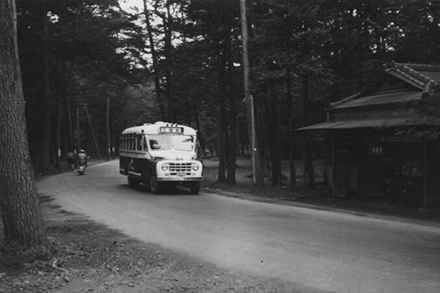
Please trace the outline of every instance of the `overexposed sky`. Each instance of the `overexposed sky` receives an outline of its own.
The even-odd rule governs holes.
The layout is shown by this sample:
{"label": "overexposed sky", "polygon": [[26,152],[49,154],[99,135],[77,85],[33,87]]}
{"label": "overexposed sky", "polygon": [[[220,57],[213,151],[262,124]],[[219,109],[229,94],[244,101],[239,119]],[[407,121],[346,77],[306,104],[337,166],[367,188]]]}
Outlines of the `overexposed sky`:
{"label": "overexposed sky", "polygon": [[129,8],[134,6],[139,8],[137,9],[142,9],[143,7],[143,0],[119,0],[119,3],[122,9],[126,10],[130,10],[131,9]]}

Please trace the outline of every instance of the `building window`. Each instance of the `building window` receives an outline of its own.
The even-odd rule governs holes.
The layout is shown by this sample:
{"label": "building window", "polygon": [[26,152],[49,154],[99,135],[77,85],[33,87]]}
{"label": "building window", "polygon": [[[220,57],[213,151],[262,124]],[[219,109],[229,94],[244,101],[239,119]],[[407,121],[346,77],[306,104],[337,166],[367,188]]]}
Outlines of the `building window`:
{"label": "building window", "polygon": [[368,147],[368,154],[372,156],[382,156],[383,152],[383,148],[382,145],[374,144],[370,144]]}

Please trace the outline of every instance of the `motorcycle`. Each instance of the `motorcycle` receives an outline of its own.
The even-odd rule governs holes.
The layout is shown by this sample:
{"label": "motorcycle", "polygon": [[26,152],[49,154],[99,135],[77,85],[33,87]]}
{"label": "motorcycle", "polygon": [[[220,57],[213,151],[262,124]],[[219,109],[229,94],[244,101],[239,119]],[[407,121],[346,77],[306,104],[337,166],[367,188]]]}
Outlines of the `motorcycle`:
{"label": "motorcycle", "polygon": [[85,160],[80,160],[78,164],[78,173],[79,175],[83,175],[85,171],[86,167],[86,163]]}

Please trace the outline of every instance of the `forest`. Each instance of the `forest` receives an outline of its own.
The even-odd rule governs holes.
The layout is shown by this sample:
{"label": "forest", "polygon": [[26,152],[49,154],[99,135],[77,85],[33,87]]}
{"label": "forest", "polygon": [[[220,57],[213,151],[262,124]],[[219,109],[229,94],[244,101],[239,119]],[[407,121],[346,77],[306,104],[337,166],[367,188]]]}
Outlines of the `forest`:
{"label": "forest", "polygon": [[[219,181],[235,184],[235,156],[249,155],[249,136],[248,117],[244,100],[242,38],[240,11],[240,0],[140,0],[129,2],[137,6],[127,9],[131,4],[115,0],[17,0],[17,30],[29,148],[35,172],[40,173],[63,168],[65,154],[74,149],[85,149],[94,158],[113,158],[117,156],[119,135],[125,127],[160,121],[185,124],[197,128],[203,149],[219,158]],[[324,110],[333,102],[358,92],[367,91],[379,82],[386,65],[393,62],[440,64],[440,1],[414,0],[246,0],[246,11],[249,37],[250,89],[253,97],[259,152],[274,183],[280,180],[280,161],[302,157],[311,161],[310,142],[294,132],[297,128],[326,120]]]}

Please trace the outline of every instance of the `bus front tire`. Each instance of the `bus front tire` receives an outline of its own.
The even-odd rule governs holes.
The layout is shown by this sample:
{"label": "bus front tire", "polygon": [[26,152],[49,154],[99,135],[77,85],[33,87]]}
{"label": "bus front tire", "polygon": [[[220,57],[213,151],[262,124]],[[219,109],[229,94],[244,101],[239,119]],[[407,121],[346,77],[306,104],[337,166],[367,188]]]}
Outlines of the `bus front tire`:
{"label": "bus front tire", "polygon": [[199,193],[201,186],[201,185],[200,181],[197,181],[192,183],[190,189],[192,194],[197,195]]}
{"label": "bus front tire", "polygon": [[139,186],[140,184],[141,183],[137,180],[130,177],[128,177],[128,185],[131,187],[135,188]]}
{"label": "bus front tire", "polygon": [[150,177],[149,183],[150,189],[151,192],[155,194],[159,194],[161,190],[161,183],[157,181],[157,175],[154,173],[152,173]]}

